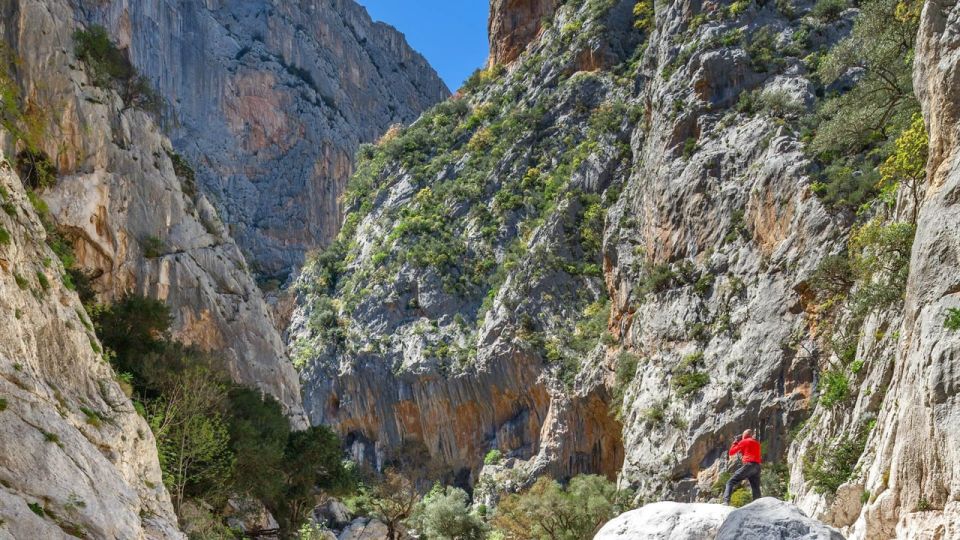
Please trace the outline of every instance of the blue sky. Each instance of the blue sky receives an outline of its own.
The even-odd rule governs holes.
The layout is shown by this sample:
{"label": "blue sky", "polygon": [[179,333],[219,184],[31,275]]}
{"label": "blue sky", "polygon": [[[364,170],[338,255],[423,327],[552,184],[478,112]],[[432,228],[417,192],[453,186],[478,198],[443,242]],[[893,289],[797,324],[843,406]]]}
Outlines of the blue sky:
{"label": "blue sky", "polygon": [[490,0],[357,0],[361,5],[365,6],[373,19],[392,25],[404,34],[411,46],[423,55],[440,75],[452,92],[456,91],[470,74],[485,63],[488,54],[487,23]]}

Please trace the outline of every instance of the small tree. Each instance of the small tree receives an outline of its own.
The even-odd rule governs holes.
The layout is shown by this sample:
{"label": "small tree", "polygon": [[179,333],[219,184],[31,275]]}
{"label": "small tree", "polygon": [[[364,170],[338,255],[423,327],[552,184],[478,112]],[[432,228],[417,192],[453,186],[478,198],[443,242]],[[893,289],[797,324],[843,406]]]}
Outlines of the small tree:
{"label": "small tree", "polygon": [[921,200],[921,187],[926,177],[926,165],[928,154],[928,137],[926,127],[922,116],[918,112],[914,117],[908,129],[901,133],[894,143],[895,150],[879,168],[881,176],[881,187],[884,191],[891,190],[895,191],[899,186],[904,185],[908,190],[912,198],[911,223],[916,224],[918,210]]}
{"label": "small tree", "polygon": [[156,439],[164,481],[171,493],[174,505],[178,512],[187,496],[202,493],[208,498],[224,495],[233,471],[234,457],[229,447],[230,439],[227,427],[219,411],[226,394],[225,386],[219,376],[203,366],[194,366],[158,382],[163,394],[147,403],[147,417]]}
{"label": "small tree", "polygon": [[480,517],[470,511],[468,494],[463,490],[452,486],[443,487],[438,483],[433,488],[416,507],[411,521],[421,534],[430,539],[443,540],[483,540],[486,535],[486,527]]}
{"label": "small tree", "polygon": [[592,475],[581,475],[572,479],[566,489],[552,479],[542,477],[526,492],[507,496],[501,500],[492,523],[507,539],[526,540],[589,540],[604,523],[619,513],[623,506],[619,493],[613,483],[600,476]]}
{"label": "small tree", "polygon": [[306,430],[291,432],[286,445],[282,467],[285,489],[279,500],[274,500],[271,506],[281,527],[288,530],[301,523],[310,509],[314,507],[321,490],[327,493],[338,493],[352,488],[352,477],[349,470],[344,466],[339,438],[327,426],[315,426]]}
{"label": "small tree", "polygon": [[384,474],[381,482],[377,483],[374,487],[364,498],[363,504],[372,515],[384,523],[388,529],[388,540],[398,540],[401,524],[412,515],[420,498],[412,482],[405,476],[394,469],[388,469]]}

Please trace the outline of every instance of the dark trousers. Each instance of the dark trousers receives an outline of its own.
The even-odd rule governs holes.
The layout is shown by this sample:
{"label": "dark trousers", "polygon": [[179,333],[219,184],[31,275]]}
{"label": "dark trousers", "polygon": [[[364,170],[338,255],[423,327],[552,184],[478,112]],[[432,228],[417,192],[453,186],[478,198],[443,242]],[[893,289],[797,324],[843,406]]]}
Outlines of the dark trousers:
{"label": "dark trousers", "polygon": [[743,480],[748,480],[751,486],[753,501],[761,498],[760,481],[761,466],[757,463],[746,463],[737,470],[726,484],[723,497],[725,503],[729,505],[732,492],[736,489]]}

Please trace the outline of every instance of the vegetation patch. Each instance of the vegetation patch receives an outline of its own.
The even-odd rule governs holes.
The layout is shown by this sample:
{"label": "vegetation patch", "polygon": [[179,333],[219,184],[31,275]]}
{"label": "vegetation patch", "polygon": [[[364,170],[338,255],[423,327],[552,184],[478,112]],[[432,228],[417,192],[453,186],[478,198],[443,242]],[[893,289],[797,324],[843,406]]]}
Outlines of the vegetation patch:
{"label": "vegetation patch", "polygon": [[[230,495],[239,494],[263,501],[280,524],[282,530],[291,533],[297,530],[315,504],[318,491],[333,494],[349,491],[354,481],[352,473],[344,463],[339,439],[329,428],[321,426],[293,432],[279,402],[257,390],[232,384],[222,359],[182,345],[170,339],[171,318],[167,306],[157,301],[129,295],[115,305],[92,308],[91,317],[100,339],[110,351],[108,355],[116,372],[126,374],[132,386],[132,393],[156,438],[163,478],[179,516],[195,503],[221,509]],[[100,418],[95,411],[81,409],[91,423]]]}
{"label": "vegetation patch", "polygon": [[709,374],[701,370],[703,366],[703,352],[698,352],[685,356],[675,369],[671,380],[671,384],[679,397],[684,398],[690,397],[711,382]]}
{"label": "vegetation patch", "polygon": [[815,447],[804,457],[803,466],[804,477],[812,484],[815,491],[822,494],[834,494],[839,487],[853,476],[856,464],[860,458],[866,445],[867,439],[875,424],[875,420],[870,420],[862,423],[858,433],[831,441],[827,441]]}
{"label": "vegetation patch", "polygon": [[126,51],[119,49],[111,40],[105,28],[101,26],[92,26],[86,29],[79,29],[74,32],[75,55],[88,67],[88,75],[95,86],[116,90],[126,104],[159,115],[163,107],[163,101],[144,76],[138,74],[129,59]]}

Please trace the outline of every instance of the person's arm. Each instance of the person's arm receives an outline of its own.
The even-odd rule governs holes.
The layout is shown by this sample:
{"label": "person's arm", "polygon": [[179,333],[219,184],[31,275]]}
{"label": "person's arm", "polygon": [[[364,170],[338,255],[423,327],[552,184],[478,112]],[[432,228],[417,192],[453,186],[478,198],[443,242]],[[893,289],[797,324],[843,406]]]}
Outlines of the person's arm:
{"label": "person's arm", "polygon": [[742,451],[741,444],[743,443],[739,440],[737,440],[731,447],[729,451],[729,456],[733,456],[737,454]]}

